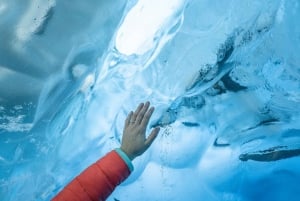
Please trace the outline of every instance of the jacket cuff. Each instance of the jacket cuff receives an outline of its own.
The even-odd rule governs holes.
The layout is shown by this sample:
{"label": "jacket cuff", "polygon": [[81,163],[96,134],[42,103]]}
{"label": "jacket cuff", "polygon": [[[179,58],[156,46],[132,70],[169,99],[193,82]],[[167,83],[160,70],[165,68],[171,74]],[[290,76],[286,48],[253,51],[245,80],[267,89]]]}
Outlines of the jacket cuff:
{"label": "jacket cuff", "polygon": [[115,150],[118,154],[124,161],[128,167],[131,173],[134,169],[133,165],[131,161],[125,152],[123,151],[119,148],[115,149]]}

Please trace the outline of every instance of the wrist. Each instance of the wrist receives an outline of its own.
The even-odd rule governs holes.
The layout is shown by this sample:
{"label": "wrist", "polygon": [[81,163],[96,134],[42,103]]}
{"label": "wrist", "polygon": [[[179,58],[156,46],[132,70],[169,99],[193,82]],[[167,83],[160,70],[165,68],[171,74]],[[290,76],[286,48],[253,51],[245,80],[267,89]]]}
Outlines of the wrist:
{"label": "wrist", "polygon": [[132,172],[134,168],[132,162],[132,161],[126,153],[120,148],[116,148],[115,150],[118,154],[124,161],[127,165],[130,171],[131,172]]}
{"label": "wrist", "polygon": [[134,157],[131,153],[130,155],[130,152],[125,149],[121,146],[119,149],[122,150],[131,161],[134,160],[135,156]]}

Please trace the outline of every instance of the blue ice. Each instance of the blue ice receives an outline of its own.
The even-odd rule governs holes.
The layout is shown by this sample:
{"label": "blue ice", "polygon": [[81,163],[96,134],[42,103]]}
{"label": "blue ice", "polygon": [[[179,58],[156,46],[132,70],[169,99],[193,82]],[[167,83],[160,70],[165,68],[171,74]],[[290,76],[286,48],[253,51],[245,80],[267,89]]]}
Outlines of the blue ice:
{"label": "blue ice", "polygon": [[148,129],[158,125],[162,127],[161,133],[153,145],[145,154],[134,161],[135,172],[109,197],[108,201],[180,201],[184,200],[195,201],[250,201],[254,200],[275,201],[300,201],[300,103],[300,2],[296,0],[131,0],[98,1],[94,0],[79,1],[35,0],[22,1],[11,0],[0,0],[0,201],[34,200],[49,200],[75,176],[86,167],[110,150],[119,146],[125,117],[140,102],[149,100],[156,108]]}

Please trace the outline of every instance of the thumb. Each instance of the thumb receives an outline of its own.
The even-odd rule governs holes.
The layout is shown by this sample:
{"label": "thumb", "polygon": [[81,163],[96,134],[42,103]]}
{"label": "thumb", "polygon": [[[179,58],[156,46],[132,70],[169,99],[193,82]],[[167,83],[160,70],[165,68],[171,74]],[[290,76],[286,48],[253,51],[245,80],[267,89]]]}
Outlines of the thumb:
{"label": "thumb", "polygon": [[157,127],[153,129],[151,133],[148,137],[145,142],[146,147],[149,148],[157,136],[160,130],[160,129],[161,128]]}

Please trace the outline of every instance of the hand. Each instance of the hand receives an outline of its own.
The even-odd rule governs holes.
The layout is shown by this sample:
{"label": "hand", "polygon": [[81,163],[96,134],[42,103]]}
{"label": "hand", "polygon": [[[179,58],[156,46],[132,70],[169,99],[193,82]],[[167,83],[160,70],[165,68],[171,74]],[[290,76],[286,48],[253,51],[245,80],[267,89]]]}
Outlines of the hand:
{"label": "hand", "polygon": [[160,128],[158,127],[153,129],[151,133],[147,139],[146,138],[145,132],[151,116],[154,110],[154,106],[149,109],[150,103],[148,102],[145,103],[141,103],[137,108],[135,112],[130,112],[125,121],[125,125],[123,133],[121,148],[127,155],[131,160],[144,153],[150,146],[157,136],[159,132]]}

